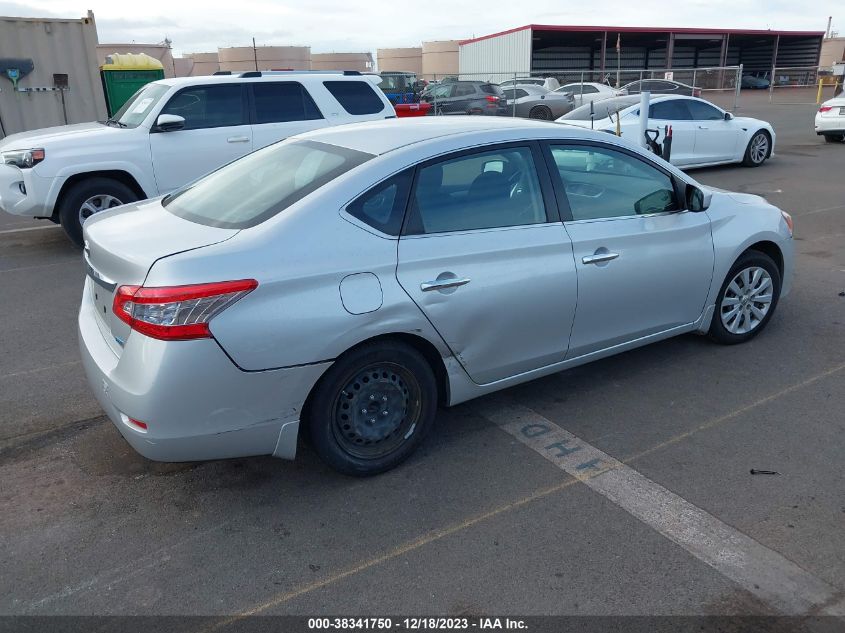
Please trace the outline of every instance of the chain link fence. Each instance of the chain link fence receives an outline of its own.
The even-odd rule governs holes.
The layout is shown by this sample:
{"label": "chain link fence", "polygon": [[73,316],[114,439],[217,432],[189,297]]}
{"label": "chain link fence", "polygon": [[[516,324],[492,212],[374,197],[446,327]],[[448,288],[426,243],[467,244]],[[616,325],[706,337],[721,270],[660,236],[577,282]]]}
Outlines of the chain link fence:
{"label": "chain link fence", "polygon": [[817,103],[833,97],[836,90],[835,82],[829,77],[820,72],[817,66],[811,67],[774,67],[769,80],[769,103],[788,105],[808,105]]}
{"label": "chain link fence", "polygon": [[[529,116],[533,118],[557,118],[557,110],[544,112],[544,116],[534,116],[542,105],[538,99],[536,109],[522,107],[513,89],[526,85],[535,85],[554,91],[567,86],[576,106],[594,99],[596,89],[587,84],[595,83],[605,85],[610,90],[602,91],[601,97],[606,98],[625,90],[637,95],[642,89],[637,83],[646,79],[661,82],[648,87],[653,94],[677,94],[698,96],[711,101],[726,110],[737,110],[742,76],[742,66],[727,66],[689,69],[625,69],[613,70],[545,69],[541,71],[498,71],[463,73],[444,76],[430,75],[421,99],[431,105],[431,114],[439,115],[462,114],[494,114],[512,116]],[[502,104],[499,93],[484,94],[485,87],[472,87],[462,82],[479,82],[498,85],[505,92],[506,104]],[[674,86],[668,82],[681,83],[681,87]]]}

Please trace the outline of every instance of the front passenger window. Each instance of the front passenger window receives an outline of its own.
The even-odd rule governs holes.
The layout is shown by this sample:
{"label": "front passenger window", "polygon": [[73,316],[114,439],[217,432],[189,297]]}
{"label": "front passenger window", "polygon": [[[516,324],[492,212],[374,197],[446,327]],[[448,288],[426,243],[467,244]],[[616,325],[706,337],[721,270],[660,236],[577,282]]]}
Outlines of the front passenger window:
{"label": "front passenger window", "polygon": [[185,130],[242,125],[246,124],[242,86],[237,83],[227,85],[199,86],[188,88],[178,93],[165,105],[160,114],[171,114],[180,116],[185,119]]}
{"label": "front passenger window", "polygon": [[625,153],[605,147],[581,145],[567,146],[553,146],[551,151],[574,220],[592,220],[676,211],[680,209],[671,177],[640,159]]}

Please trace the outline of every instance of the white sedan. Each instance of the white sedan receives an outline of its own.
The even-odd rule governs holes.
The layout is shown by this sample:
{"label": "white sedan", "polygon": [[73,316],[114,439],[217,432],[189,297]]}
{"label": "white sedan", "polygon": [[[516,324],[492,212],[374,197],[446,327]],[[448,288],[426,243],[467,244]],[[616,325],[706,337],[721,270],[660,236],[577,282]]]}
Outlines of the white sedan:
{"label": "white sedan", "polygon": [[614,88],[605,84],[594,82],[586,82],[582,83],[570,83],[559,88],[554,92],[564,92],[572,94],[577,107],[594,101],[598,101],[627,94],[627,91]]}
{"label": "white sedan", "polygon": [[[657,143],[662,146],[667,130],[671,128],[672,136],[670,162],[679,167],[690,168],[738,162],[751,167],[761,166],[772,154],[775,142],[775,131],[768,122],[746,117],[737,117],[702,99],[683,96],[658,95],[650,99],[648,129],[657,131]],[[617,127],[617,118],[622,137],[639,144],[640,95],[613,98],[586,104],[559,118],[556,122],[614,133]]]}
{"label": "white sedan", "polygon": [[823,135],[827,142],[845,141],[845,93],[838,96],[823,103],[816,115],[815,120],[815,130],[818,135]]}

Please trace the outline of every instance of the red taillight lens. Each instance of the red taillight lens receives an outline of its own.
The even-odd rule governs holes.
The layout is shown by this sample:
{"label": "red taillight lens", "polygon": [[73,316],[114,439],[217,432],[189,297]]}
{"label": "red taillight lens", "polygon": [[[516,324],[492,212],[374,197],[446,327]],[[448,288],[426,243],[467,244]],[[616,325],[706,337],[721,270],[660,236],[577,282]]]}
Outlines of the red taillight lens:
{"label": "red taillight lens", "polygon": [[170,287],[120,286],[117,291],[113,303],[113,313],[135,331],[160,340],[187,340],[211,337],[208,323],[210,319],[240,299],[258,286],[256,279],[242,280]]}
{"label": "red taillight lens", "polygon": [[824,105],[819,108],[819,112],[822,113],[830,111],[833,109],[833,106],[824,106]]}
{"label": "red taillight lens", "polygon": [[493,103],[498,103],[499,99],[498,97],[490,95],[488,95],[484,97],[488,102]]}

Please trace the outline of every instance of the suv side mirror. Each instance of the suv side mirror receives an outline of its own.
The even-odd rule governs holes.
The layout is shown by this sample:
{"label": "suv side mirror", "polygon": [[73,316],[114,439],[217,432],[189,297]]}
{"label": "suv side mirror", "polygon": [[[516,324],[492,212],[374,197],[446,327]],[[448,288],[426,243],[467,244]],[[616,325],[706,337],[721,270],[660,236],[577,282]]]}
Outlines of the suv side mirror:
{"label": "suv side mirror", "polygon": [[162,114],[158,116],[154,130],[160,132],[170,132],[180,130],[185,127],[185,120],[182,116],[170,114]]}
{"label": "suv side mirror", "polygon": [[687,210],[694,212],[698,212],[705,211],[710,205],[712,198],[712,193],[709,191],[705,191],[691,184],[687,184],[685,194]]}
{"label": "suv side mirror", "polygon": [[725,121],[729,121],[733,119],[735,117],[729,112],[725,112],[724,119]]}

